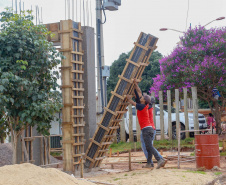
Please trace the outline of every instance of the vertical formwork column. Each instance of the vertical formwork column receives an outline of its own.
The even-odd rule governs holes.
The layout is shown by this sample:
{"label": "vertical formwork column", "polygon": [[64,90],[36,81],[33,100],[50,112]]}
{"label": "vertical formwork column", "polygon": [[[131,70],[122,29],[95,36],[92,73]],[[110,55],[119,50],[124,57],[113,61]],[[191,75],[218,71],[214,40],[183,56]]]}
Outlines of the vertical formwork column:
{"label": "vertical formwork column", "polygon": [[61,44],[61,50],[66,58],[62,62],[61,72],[62,84],[63,107],[62,110],[62,130],[63,142],[62,140],[63,146],[63,170],[66,171],[72,172],[73,170],[72,148],[72,143],[74,142],[72,139],[72,134],[73,130],[72,124],[73,126],[72,115],[72,80],[71,67],[72,69],[71,60],[71,40],[70,36],[72,32],[72,21],[70,20],[66,20],[64,21],[60,21]]}
{"label": "vertical formwork column", "polygon": [[83,66],[84,64],[82,60],[84,54],[82,50],[82,35],[81,24],[79,23],[73,22],[72,29],[72,36],[71,34],[72,46],[71,44],[72,50],[71,52],[72,56],[72,85],[73,83],[72,91],[73,107],[72,105],[73,117],[73,132],[72,137],[74,142],[72,148],[73,146],[73,153],[72,151],[73,159],[73,164],[74,170],[78,169],[78,167],[80,160],[85,153],[84,152],[84,146],[85,142],[84,137],[85,137],[84,128],[85,125],[84,120],[84,82],[83,77],[84,71]]}

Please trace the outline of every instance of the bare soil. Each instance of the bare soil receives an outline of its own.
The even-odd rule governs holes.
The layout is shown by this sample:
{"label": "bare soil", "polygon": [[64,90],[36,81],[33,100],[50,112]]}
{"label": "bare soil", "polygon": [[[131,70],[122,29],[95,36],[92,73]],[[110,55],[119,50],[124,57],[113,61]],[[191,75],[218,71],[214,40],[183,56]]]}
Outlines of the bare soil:
{"label": "bare soil", "polygon": [[[226,161],[225,157],[221,157],[221,168],[214,170],[196,169],[196,165],[195,161],[185,162],[180,163],[180,169],[177,169],[177,159],[171,160],[173,161],[168,161],[164,168],[158,169],[145,169],[141,167],[145,165],[145,158],[143,152],[132,152],[132,171],[129,171],[128,158],[128,153],[124,153],[119,155],[119,157],[115,156],[109,158],[104,159],[99,170],[99,175],[95,174],[97,172],[91,172],[91,174],[88,173],[83,175],[85,178],[99,182],[121,185],[141,185],[145,184],[152,185],[169,185],[179,184],[198,185],[203,185],[208,184],[215,185],[219,184],[220,185],[226,184]],[[177,152],[163,152],[163,157],[177,155]],[[190,152],[182,152],[182,155],[190,155]],[[220,176],[224,176],[223,177],[217,180]],[[155,162],[155,168],[157,165]]]}

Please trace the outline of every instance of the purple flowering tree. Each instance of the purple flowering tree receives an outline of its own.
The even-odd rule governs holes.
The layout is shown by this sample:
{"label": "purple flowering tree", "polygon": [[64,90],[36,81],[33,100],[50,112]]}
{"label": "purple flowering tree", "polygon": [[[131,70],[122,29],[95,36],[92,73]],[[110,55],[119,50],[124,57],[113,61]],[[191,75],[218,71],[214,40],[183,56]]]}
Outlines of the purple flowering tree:
{"label": "purple flowering tree", "polygon": [[[198,94],[198,98],[204,100],[208,103],[215,118],[218,127],[220,126],[221,120],[221,113],[225,110],[226,96],[226,90],[225,86],[226,78],[226,27],[220,28],[213,28],[208,30],[200,26],[193,29],[188,30],[180,40],[180,44],[175,48],[171,54],[167,56],[160,60],[160,67],[161,75],[157,75],[157,76],[154,80],[153,86],[150,88],[150,92],[154,91],[156,95],[158,95],[158,91],[162,90],[166,92],[166,90],[172,90],[178,87],[182,92],[182,88],[185,87],[189,88],[193,86],[197,87]],[[217,89],[218,96],[214,96],[213,89]]]}

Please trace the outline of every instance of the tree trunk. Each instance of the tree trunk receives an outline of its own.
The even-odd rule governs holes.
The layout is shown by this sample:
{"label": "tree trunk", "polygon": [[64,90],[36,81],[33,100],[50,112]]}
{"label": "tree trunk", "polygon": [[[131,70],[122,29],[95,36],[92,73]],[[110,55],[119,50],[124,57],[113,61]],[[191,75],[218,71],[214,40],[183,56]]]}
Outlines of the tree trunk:
{"label": "tree trunk", "polygon": [[4,143],[4,137],[0,137],[1,144],[2,143]]}
{"label": "tree trunk", "polygon": [[17,164],[17,144],[18,138],[16,133],[15,132],[12,136],[11,134],[12,140],[13,155],[12,164]]}
{"label": "tree trunk", "polygon": [[215,101],[214,103],[213,101],[214,109],[216,109],[211,112],[213,112],[216,123],[217,128],[216,133],[218,134],[219,133],[219,129],[221,126],[221,117],[222,111],[221,110],[221,106]]}

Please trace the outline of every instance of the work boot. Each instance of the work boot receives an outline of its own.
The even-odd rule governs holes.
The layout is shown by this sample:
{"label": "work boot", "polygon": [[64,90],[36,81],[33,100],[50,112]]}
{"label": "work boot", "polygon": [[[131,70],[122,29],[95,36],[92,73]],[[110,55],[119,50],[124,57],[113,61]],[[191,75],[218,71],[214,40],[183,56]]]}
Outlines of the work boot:
{"label": "work boot", "polygon": [[148,163],[144,166],[141,167],[144,168],[148,168],[153,169],[154,165],[150,163]]}
{"label": "work boot", "polygon": [[165,159],[163,160],[165,161],[162,167],[164,167],[167,162],[167,160]]}
{"label": "work boot", "polygon": [[164,166],[166,162],[163,158],[158,161],[158,165],[157,165],[156,169],[158,169],[162,167],[164,167]]}

